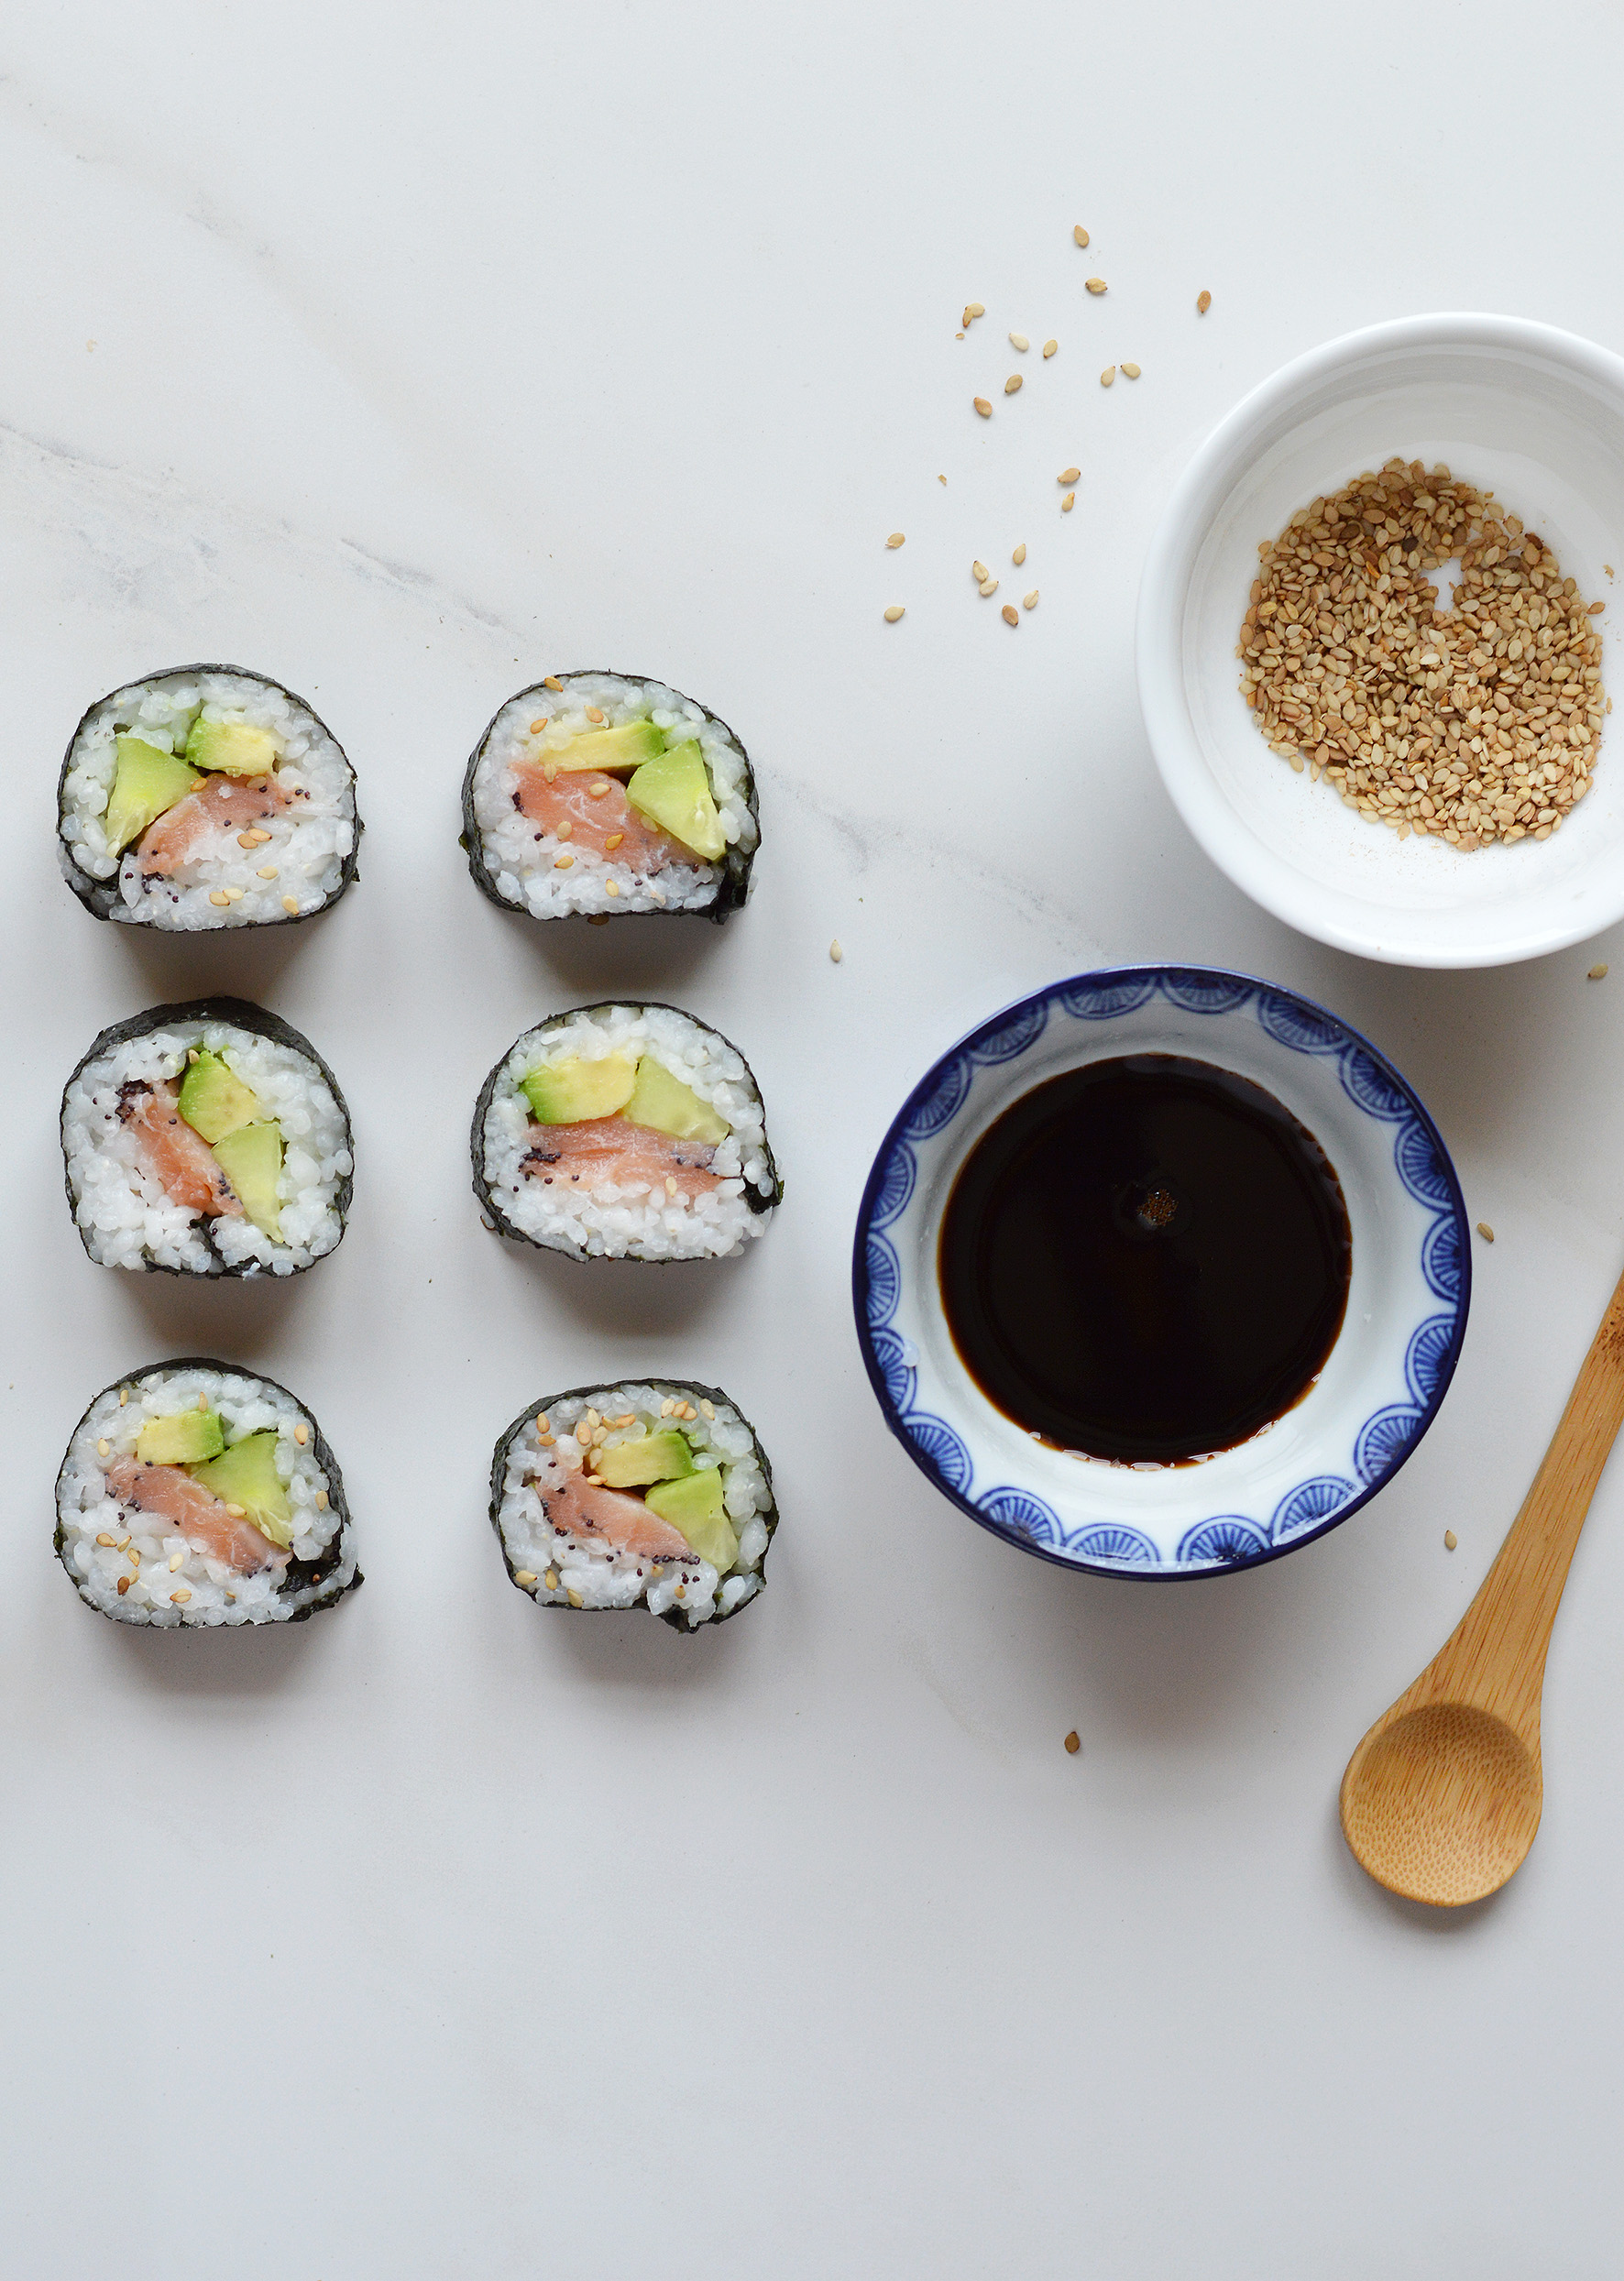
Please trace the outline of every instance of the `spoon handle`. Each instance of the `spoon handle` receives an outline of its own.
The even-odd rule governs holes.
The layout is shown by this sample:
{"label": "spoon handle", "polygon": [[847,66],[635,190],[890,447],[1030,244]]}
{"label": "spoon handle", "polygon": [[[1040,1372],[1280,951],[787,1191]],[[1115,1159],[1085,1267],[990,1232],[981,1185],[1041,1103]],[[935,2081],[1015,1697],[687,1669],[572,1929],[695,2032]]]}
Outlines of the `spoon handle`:
{"label": "spoon handle", "polygon": [[1506,1719],[1537,1749],[1540,1704],[1549,1639],[1572,1558],[1597,1483],[1624,1419],[1624,1281],[1619,1278],[1535,1479],[1488,1573],[1458,1628],[1410,1692],[1411,1700],[1468,1701]]}

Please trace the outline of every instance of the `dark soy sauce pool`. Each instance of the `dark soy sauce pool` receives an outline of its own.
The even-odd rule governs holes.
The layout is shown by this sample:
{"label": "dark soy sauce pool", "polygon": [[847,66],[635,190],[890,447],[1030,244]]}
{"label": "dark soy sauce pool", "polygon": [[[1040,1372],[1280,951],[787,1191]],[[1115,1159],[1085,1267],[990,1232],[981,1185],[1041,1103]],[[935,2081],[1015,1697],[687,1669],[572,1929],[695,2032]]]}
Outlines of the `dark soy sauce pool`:
{"label": "dark soy sauce pool", "polygon": [[1063,1449],[1122,1462],[1180,1463],[1236,1445],[1292,1408],[1322,1371],[1344,1321],[1351,1268],[1351,1224],[1335,1171],[1313,1135],[1272,1096],[1247,1080],[1191,1058],[1146,1053],[1096,1063],[1050,1079],[1016,1101],[981,1138],[955,1180],[939,1238],[938,1278],[949,1324],[963,1364],[993,1404],[1026,1430]]}

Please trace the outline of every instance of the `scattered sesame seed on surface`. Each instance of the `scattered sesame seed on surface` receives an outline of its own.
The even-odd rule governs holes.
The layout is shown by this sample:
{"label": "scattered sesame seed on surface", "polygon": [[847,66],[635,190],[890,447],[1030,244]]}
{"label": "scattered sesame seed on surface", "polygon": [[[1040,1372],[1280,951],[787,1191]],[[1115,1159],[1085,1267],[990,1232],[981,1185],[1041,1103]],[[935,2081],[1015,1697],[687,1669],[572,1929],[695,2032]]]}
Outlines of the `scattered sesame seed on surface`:
{"label": "scattered sesame seed on surface", "polygon": [[1013,374],[1005,380],[1004,392],[1008,396],[1019,391],[1023,384],[1022,376],[1018,374]]}
{"label": "scattered sesame seed on surface", "polygon": [[1131,379],[1136,379],[1140,377],[1142,368],[1138,364],[1125,361],[1120,368],[1124,376]]}
{"label": "scattered sesame seed on surface", "polygon": [[622,832],[617,832],[607,836],[605,843],[606,850],[611,850],[622,843],[625,836]]}
{"label": "scattered sesame seed on surface", "polygon": [[975,411],[981,417],[990,418],[992,411],[992,405],[989,400],[979,396],[972,400]]}
{"label": "scattered sesame seed on surface", "polygon": [[1008,336],[1010,345],[1019,352],[1024,353],[1029,349],[1030,343],[1027,336],[1012,331]]}
{"label": "scattered sesame seed on surface", "polygon": [[1015,566],[1023,565],[1026,557],[1027,549],[1025,543],[1020,543],[1013,551],[1011,560]]}
{"label": "scattered sesame seed on surface", "polygon": [[1598,962],[1588,969],[1586,980],[1597,981],[1606,978],[1608,971],[1608,962]]}
{"label": "scattered sesame seed on surface", "polygon": [[526,1570],[516,1570],[514,1574],[514,1582],[518,1586],[526,1587],[533,1585],[537,1581],[537,1573]]}
{"label": "scattered sesame seed on surface", "polygon": [[1074,465],[1062,470],[1056,480],[1061,485],[1069,487],[1076,484],[1080,478],[1081,469]]}
{"label": "scattered sesame seed on surface", "polygon": [[1212,304],[1212,295],[1210,291],[1203,290],[1199,293],[1196,304],[1197,313],[1204,315],[1209,311]]}
{"label": "scattered sesame seed on surface", "polygon": [[938,474],[938,483],[945,487],[947,483],[947,479],[944,474]]}
{"label": "scattered sesame seed on surface", "polygon": [[999,583],[998,579],[990,576],[982,581],[979,589],[980,594],[984,598],[989,597],[997,590]]}
{"label": "scattered sesame seed on surface", "polygon": [[1006,605],[1003,607],[1001,614],[1005,623],[1012,627],[1018,625],[1019,620],[1019,615],[1014,605]]}
{"label": "scattered sesame seed on surface", "polygon": [[886,622],[894,623],[904,616],[905,606],[893,604],[883,610],[883,617]]}
{"label": "scattered sesame seed on surface", "polygon": [[1115,375],[1115,367],[1103,369],[1100,376],[1100,383],[1102,387],[1108,388],[1113,385]]}
{"label": "scattered sesame seed on surface", "polygon": [[1453,1552],[1457,1548],[1458,1540],[1455,1531],[1452,1529],[1446,1529],[1444,1535],[1444,1542],[1446,1550]]}
{"label": "scattered sesame seed on surface", "polygon": [[1587,614],[1593,616],[1600,615],[1605,611],[1606,606],[1605,600],[1597,599],[1588,605]]}
{"label": "scattered sesame seed on surface", "polygon": [[1105,294],[1108,290],[1106,281],[1102,278],[1095,277],[1086,280],[1086,289],[1091,295],[1099,296]]}
{"label": "scattered sesame seed on surface", "polygon": [[1068,491],[1064,496],[1060,503],[1062,512],[1069,512],[1073,509],[1075,501],[1075,491]]}
{"label": "scattered sesame seed on surface", "polygon": [[1058,352],[1058,339],[1051,338],[1043,345],[1042,355],[1046,360],[1052,357]]}
{"label": "scattered sesame seed on surface", "polygon": [[1089,231],[1080,224],[1074,226],[1072,233],[1075,244],[1080,247],[1086,248],[1090,242]]}
{"label": "scattered sesame seed on surface", "polygon": [[886,541],[886,548],[894,550],[905,544],[905,533],[899,531],[890,534]]}
{"label": "scattered sesame seed on surface", "polygon": [[839,939],[835,938],[830,942],[828,953],[831,961],[835,963],[840,963],[843,958],[843,950]]}
{"label": "scattered sesame seed on surface", "polygon": [[1039,598],[1039,590],[1035,588],[1023,598],[1023,607],[1029,611],[1037,605]]}
{"label": "scattered sesame seed on surface", "polygon": [[1064,1748],[1069,1754],[1077,1754],[1081,1749],[1080,1736],[1072,1729],[1064,1738]]}
{"label": "scattered sesame seed on surface", "polygon": [[1493,1227],[1485,1221],[1480,1220],[1476,1224],[1476,1232],[1486,1241],[1491,1244],[1495,1241],[1495,1233]]}
{"label": "scattered sesame seed on surface", "polygon": [[967,304],[964,313],[964,321],[967,326],[972,320],[982,317],[985,313],[984,305],[976,301]]}
{"label": "scattered sesame seed on surface", "polygon": [[981,560],[974,560],[971,565],[972,576],[979,584],[984,582],[990,575],[988,568]]}

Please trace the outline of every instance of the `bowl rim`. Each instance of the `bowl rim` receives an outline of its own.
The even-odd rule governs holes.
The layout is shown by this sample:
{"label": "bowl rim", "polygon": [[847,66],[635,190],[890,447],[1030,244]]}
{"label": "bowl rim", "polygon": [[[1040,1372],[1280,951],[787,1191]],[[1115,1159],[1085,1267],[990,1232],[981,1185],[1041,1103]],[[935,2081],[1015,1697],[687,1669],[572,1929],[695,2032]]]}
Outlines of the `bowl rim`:
{"label": "bowl rim", "polygon": [[1142,719],[1158,773],[1179,815],[1208,859],[1255,903],[1298,931],[1332,947],[1384,963],[1428,969],[1474,971],[1543,956],[1589,939],[1624,917],[1624,863],[1610,902],[1565,923],[1546,921],[1491,947],[1468,943],[1459,952],[1404,938],[1402,914],[1360,926],[1326,912],[1322,890],[1289,859],[1266,847],[1222,795],[1185,714],[1181,651],[1184,595],[1220,488],[1238,471],[1260,426],[1307,388],[1360,356],[1430,346],[1497,348],[1535,353],[1608,389],[1624,414],[1624,358],[1592,340],[1535,320],[1472,312],[1440,312],[1386,321],[1335,336],[1282,365],[1242,397],[1202,438],[1177,478],[1155,529],[1141,573],[1135,634],[1136,673]]}
{"label": "bowl rim", "polygon": [[[935,1058],[909,1091],[885,1131],[864,1184],[856,1222],[852,1256],[852,1299],[859,1348],[886,1427],[934,1486],[979,1525],[1005,1543],[1070,1572],[1151,1583],[1186,1583],[1254,1570],[1296,1552],[1342,1526],[1397,1475],[1430,1430],[1448,1391],[1464,1345],[1472,1293],[1470,1232],[1464,1195],[1451,1155],[1427,1107],[1388,1057],[1343,1017],[1289,986],[1239,970],[1182,961],[1149,961],[1091,969],[1058,980],[998,1008]],[[1341,1043],[1366,1054],[1401,1095],[1432,1143],[1449,1190],[1445,1212],[1454,1223],[1460,1266],[1460,1286],[1449,1344],[1412,1434],[1355,1496],[1314,1527],[1256,1552],[1208,1563],[1124,1564],[1081,1558],[1031,1541],[962,1494],[905,1430],[881,1369],[869,1321],[868,1242],[878,1196],[912,1115],[933,1095],[951,1064],[1041,1004],[1046,1010],[1068,991],[1148,981],[1157,984],[1169,977],[1199,983],[1236,984],[1268,994],[1330,1025]],[[1007,1061],[1024,1059],[1025,1047]]]}

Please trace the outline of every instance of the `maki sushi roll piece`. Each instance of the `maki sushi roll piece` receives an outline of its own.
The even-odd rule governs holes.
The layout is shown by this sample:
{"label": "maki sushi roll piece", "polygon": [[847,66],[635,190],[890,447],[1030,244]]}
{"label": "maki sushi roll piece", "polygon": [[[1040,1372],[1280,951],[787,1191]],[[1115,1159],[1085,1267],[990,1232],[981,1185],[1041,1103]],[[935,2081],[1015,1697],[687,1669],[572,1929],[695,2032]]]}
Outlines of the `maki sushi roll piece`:
{"label": "maki sushi roll piece", "polygon": [[64,1088],[60,1125],[69,1201],[86,1252],[100,1266],[206,1277],[291,1276],[333,1250],[343,1236],[352,1188],[352,1139],[346,1105],[332,1071],[299,1031],[246,1001],[225,997],[158,1007],[101,1032]]}
{"label": "maki sushi roll piece", "polygon": [[600,670],[554,676],[518,694],[497,713],[470,759],[464,784],[464,844],[475,882],[494,902],[543,918],[696,912],[719,922],[745,902],[760,836],[753,778],[746,751],[728,726],[699,704],[659,683]]}
{"label": "maki sushi roll piece", "polygon": [[335,901],[356,875],[359,833],[353,770],[335,740],[308,705],[275,682],[235,667],[198,664],[122,687],[88,709],[71,740],[59,782],[59,850],[67,883],[97,918],[183,932],[280,924],[309,917]]}
{"label": "maki sushi roll piece", "polygon": [[148,1366],[114,1384],[94,1400],[74,1431],[57,1482],[56,1551],[82,1600],[113,1621],[170,1629],[296,1621],[331,1604],[361,1583],[338,1464],[312,1417],[283,1387],[214,1361],[189,1358]]}
{"label": "maki sushi roll piece", "polygon": [[513,1422],[497,1444],[491,1476],[491,1517],[511,1582],[541,1604],[587,1610],[644,1608],[686,1632],[726,1619],[760,1594],[766,1552],[778,1521],[768,1460],[751,1426],[720,1389],[660,1379],[570,1390],[539,1403]]}
{"label": "maki sushi roll piece", "polygon": [[766,1135],[763,1105],[748,1065],[730,1041],[689,1014],[664,1004],[599,1003],[573,1009],[526,1032],[489,1074],[476,1106],[472,1135],[475,1193],[499,1233],[580,1259],[688,1260],[732,1256],[763,1233],[783,1191]]}

